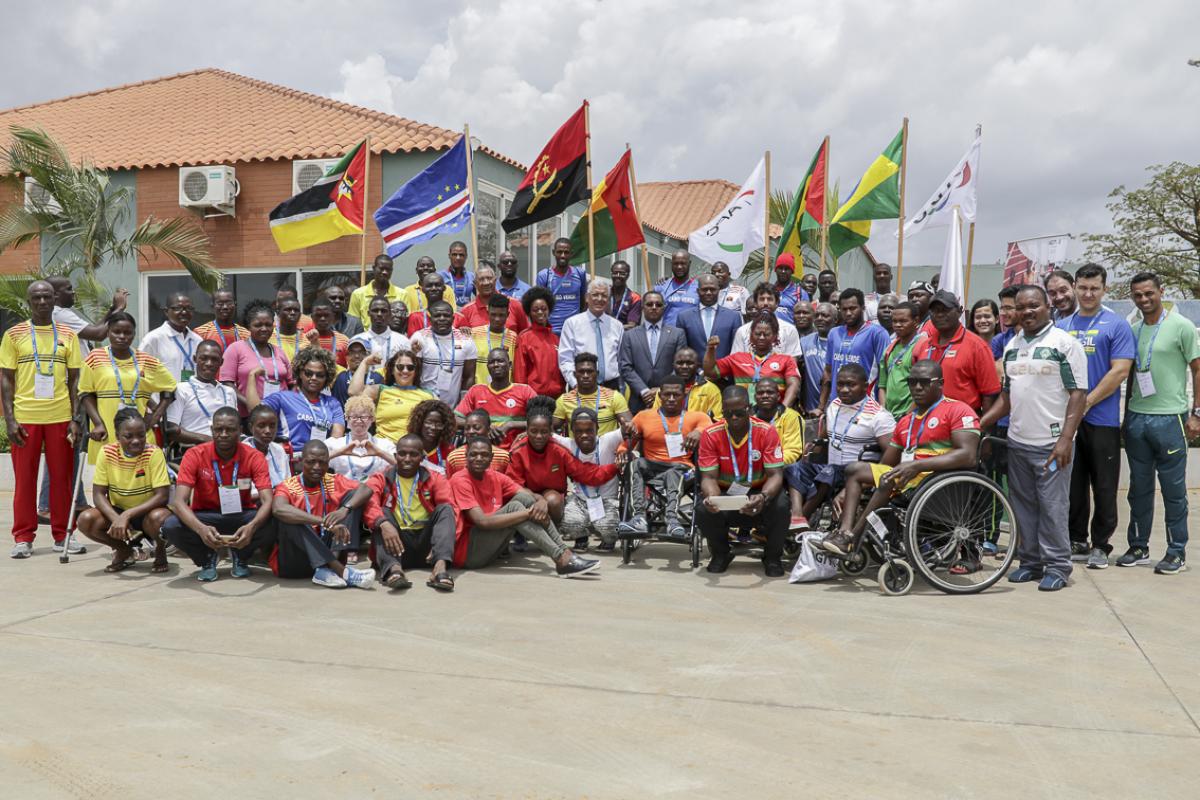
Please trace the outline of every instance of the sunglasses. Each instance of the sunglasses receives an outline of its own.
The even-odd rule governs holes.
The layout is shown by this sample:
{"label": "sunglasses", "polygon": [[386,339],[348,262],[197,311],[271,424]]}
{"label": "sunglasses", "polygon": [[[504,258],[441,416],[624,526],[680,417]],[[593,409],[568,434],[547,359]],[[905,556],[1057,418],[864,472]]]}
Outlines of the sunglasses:
{"label": "sunglasses", "polygon": [[936,382],[941,382],[940,378],[933,379],[925,378],[906,378],[906,383],[910,388],[917,387],[927,387]]}
{"label": "sunglasses", "polygon": [[401,364],[397,363],[394,367],[395,371],[406,372],[416,372],[416,366],[408,364]]}
{"label": "sunglasses", "polygon": [[326,377],[325,371],[314,371],[306,369],[301,372],[305,377],[312,378],[320,378],[322,379]]}

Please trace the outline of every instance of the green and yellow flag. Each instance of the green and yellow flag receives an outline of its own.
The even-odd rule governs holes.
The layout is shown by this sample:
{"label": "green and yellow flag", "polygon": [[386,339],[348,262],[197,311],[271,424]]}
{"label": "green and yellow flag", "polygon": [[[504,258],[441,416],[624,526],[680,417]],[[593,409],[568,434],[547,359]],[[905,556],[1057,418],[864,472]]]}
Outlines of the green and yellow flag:
{"label": "green and yellow flag", "polygon": [[869,166],[851,195],[841,206],[831,221],[829,232],[829,248],[835,258],[852,249],[866,243],[870,235],[870,220],[898,218],[900,205],[899,177],[901,169],[903,142],[903,128],[878,158]]}
{"label": "green and yellow flag", "polygon": [[365,140],[345,155],[334,165],[310,188],[284,201],[269,213],[269,223],[271,232],[280,252],[284,253],[333,240],[342,236],[364,233],[366,151]]}
{"label": "green and yellow flag", "polygon": [[795,194],[786,218],[776,257],[784,253],[790,253],[795,257],[797,264],[803,264],[801,250],[803,235],[806,231],[818,229],[825,223],[825,193],[828,138],[822,143],[814,157],[806,176]]}

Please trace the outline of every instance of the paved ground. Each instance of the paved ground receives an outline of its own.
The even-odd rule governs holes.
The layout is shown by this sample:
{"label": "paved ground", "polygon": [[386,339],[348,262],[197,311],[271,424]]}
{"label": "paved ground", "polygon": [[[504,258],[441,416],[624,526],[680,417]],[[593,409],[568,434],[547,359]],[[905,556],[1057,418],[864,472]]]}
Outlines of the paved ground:
{"label": "paved ground", "polygon": [[442,597],[421,585],[402,596],[277,582],[266,574],[200,586],[188,564],[161,578],[140,570],[104,576],[105,556],[92,552],[61,567],[43,535],[35,558],[22,563],[0,558],[0,676],[6,689],[0,708],[0,797],[199,797],[234,788],[239,797],[645,798],[904,797],[1196,798],[1200,751],[1200,622],[1196,573],[1160,578],[1146,568],[1076,573],[1072,588],[1051,596],[1008,584],[978,597],[954,598],[921,588],[908,598],[883,598],[871,578],[805,586],[763,580],[757,562],[739,561],[719,581],[686,569],[681,545],[651,545],[629,568],[607,558],[601,579],[585,583],[554,579],[545,561],[531,560],[461,577],[457,593]]}

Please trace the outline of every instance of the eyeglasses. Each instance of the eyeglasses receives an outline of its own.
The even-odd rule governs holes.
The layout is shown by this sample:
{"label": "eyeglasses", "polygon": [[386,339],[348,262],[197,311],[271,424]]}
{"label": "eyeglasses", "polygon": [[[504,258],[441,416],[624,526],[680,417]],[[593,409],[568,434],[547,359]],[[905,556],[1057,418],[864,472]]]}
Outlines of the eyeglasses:
{"label": "eyeglasses", "polygon": [[351,421],[365,421],[370,422],[374,417],[370,415],[350,415],[346,418]]}
{"label": "eyeglasses", "polygon": [[177,312],[180,311],[193,311],[194,307],[191,305],[171,305],[173,306],[168,306],[168,310]]}
{"label": "eyeglasses", "polygon": [[395,371],[406,372],[416,372],[416,366],[409,364],[403,364],[397,363],[394,367]]}

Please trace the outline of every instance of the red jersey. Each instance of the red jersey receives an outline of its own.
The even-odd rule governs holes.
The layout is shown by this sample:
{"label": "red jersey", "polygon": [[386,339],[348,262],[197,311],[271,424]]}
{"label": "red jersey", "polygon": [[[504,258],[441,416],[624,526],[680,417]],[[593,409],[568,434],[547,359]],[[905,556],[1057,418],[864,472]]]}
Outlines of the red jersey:
{"label": "red jersey", "polygon": [[324,336],[318,334],[318,346],[323,349],[331,353],[334,357],[336,363],[345,368],[349,339],[345,334],[337,331],[331,331],[329,336]]}
{"label": "red jersey", "polygon": [[553,440],[549,441],[545,450],[540,453],[534,450],[526,437],[515,444],[510,454],[510,462],[507,474],[520,485],[535,492],[554,490],[564,494],[567,489],[567,477],[578,483],[588,486],[598,486],[610,481],[620,470],[615,464],[599,465],[580,460],[565,448]]}
{"label": "red jersey", "polygon": [[919,417],[914,410],[902,417],[895,428],[890,445],[912,454],[913,460],[920,460],[944,454],[952,449],[951,433],[960,430],[979,432],[979,420],[975,412],[963,402],[948,398],[943,398]]}
{"label": "red jersey", "polygon": [[508,476],[490,469],[479,479],[475,479],[467,469],[453,475],[449,483],[457,516],[456,539],[453,558],[454,566],[461,568],[465,563],[469,545],[469,538],[473,527],[467,512],[473,508],[479,508],[484,515],[490,515],[514,497],[523,487]]}
{"label": "red jersey", "polygon": [[[372,475],[365,483],[373,492],[372,499],[363,515],[363,521],[368,529],[374,529],[377,523],[384,519],[384,510],[395,510],[398,500],[396,481],[396,469],[392,468]],[[436,506],[444,504],[453,504],[453,498],[448,480],[435,472],[424,468],[419,468],[416,478],[417,482],[416,494],[421,504],[428,513],[432,514]]]}
{"label": "red jersey", "polygon": [[[493,427],[497,427],[509,421],[524,421],[527,403],[538,394],[530,387],[524,384],[514,383],[502,390],[496,390],[485,384],[476,384],[470,387],[455,409],[456,414],[465,418],[470,412],[481,409],[489,413]],[[510,429],[501,443],[501,447],[510,448],[520,431],[516,429]]]}
{"label": "red jersey", "polygon": [[221,346],[222,354],[231,345],[240,340],[248,340],[250,336],[249,330],[242,326],[236,324],[228,328],[220,328],[214,320],[195,328],[194,332],[203,339],[216,342]]}
{"label": "red jersey", "polygon": [[558,347],[559,337],[548,327],[534,325],[521,333],[517,339],[516,352],[513,373],[514,381],[529,385],[539,394],[557,397],[565,391],[565,382],[558,366]]}
{"label": "red jersey", "polygon": [[[458,472],[466,469],[466,454],[467,446],[463,445],[455,449],[447,456],[446,463],[447,477],[452,477]],[[509,451],[494,444],[492,450],[493,454],[490,469],[500,473],[505,473],[510,462]]]}
{"label": "red jersey", "polygon": [[317,516],[323,517],[337,508],[342,501],[357,490],[359,483],[338,473],[328,472],[324,476],[321,486],[310,487],[305,484],[301,475],[293,475],[274,487],[273,496],[287,502],[292,506]]}
{"label": "red jersey", "polygon": [[749,392],[751,404],[754,400],[756,383],[762,378],[771,378],[778,384],[782,395],[786,387],[787,377],[801,378],[794,358],[785,354],[771,353],[761,358],[749,352],[737,352],[717,360],[716,367],[721,376],[727,378],[732,377],[737,385],[745,386]]}
{"label": "red jersey", "polygon": [[[421,330],[431,327],[427,311],[417,311],[409,314],[407,326],[407,335],[411,337]],[[462,313],[456,311],[453,316],[452,327],[454,329],[469,327]]]}
{"label": "red jersey", "polygon": [[913,362],[924,359],[932,359],[940,364],[943,372],[943,391],[945,396],[965,403],[977,412],[981,411],[983,397],[999,395],[1001,387],[990,346],[975,334],[968,331],[961,324],[956,332],[944,346],[939,344],[941,335],[935,330],[930,337],[914,346],[913,353]]}
{"label": "red jersey", "polygon": [[781,442],[775,429],[761,420],[751,417],[749,433],[741,441],[732,442],[725,420],[715,423],[703,431],[701,435],[697,461],[700,472],[715,477],[723,490],[736,481],[754,488],[760,488],[766,480],[766,469],[784,467],[784,460]]}
{"label": "red jersey", "polygon": [[178,486],[187,486],[193,489],[190,505],[193,511],[221,511],[217,479],[212,465],[216,462],[221,486],[233,486],[235,473],[243,510],[253,510],[258,504],[251,498],[250,490],[253,485],[262,494],[270,494],[272,486],[266,459],[256,448],[240,441],[234,455],[229,461],[220,461],[216,454],[214,443],[210,441],[192,447],[184,454],[176,480]]}
{"label": "red jersey", "polygon": [[[489,323],[488,308],[487,303],[478,298],[459,310],[470,327],[487,327]],[[509,298],[509,313],[505,327],[517,334],[529,327],[530,323],[521,303],[517,299]]]}

